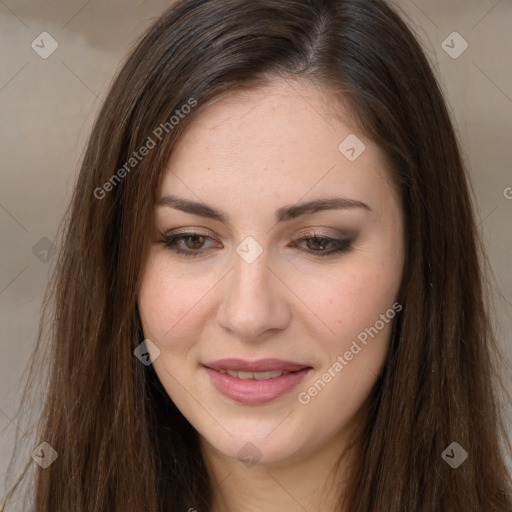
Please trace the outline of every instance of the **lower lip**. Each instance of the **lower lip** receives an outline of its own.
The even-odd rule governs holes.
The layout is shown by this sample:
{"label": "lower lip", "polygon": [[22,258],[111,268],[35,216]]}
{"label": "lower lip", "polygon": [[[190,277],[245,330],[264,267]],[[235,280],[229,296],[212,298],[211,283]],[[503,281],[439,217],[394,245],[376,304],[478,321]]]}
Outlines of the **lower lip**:
{"label": "lower lip", "polygon": [[310,367],[274,378],[262,380],[248,379],[241,379],[213,370],[209,368],[205,368],[213,384],[219,392],[229,398],[241,403],[248,405],[253,405],[262,404],[273,400],[285,394],[298,385],[311,369]]}

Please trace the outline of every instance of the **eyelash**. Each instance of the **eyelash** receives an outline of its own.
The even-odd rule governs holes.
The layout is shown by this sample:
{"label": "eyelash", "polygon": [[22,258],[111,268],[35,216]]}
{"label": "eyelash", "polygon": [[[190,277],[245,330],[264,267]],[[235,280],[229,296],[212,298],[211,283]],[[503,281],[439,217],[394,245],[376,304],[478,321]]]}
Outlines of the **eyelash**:
{"label": "eyelash", "polygon": [[[200,253],[200,249],[194,251],[186,249],[182,249],[177,246],[177,242],[183,241],[185,239],[196,237],[212,240],[214,239],[204,234],[193,232],[185,232],[182,233],[171,235],[162,234],[163,238],[160,242],[167,248],[178,254],[180,254],[190,258],[198,257],[205,253]],[[336,254],[340,254],[350,251],[352,244],[352,240],[348,239],[341,239],[322,236],[320,233],[312,233],[311,236],[301,238],[296,242],[300,242],[314,240],[318,242],[326,241],[334,245],[335,248],[329,251],[316,251],[310,250],[309,252],[320,257],[324,257]]]}

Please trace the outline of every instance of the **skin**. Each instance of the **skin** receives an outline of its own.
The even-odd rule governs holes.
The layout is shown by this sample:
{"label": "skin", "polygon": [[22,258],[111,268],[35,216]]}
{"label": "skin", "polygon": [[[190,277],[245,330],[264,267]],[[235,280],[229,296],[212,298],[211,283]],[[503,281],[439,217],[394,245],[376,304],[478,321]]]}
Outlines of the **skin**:
{"label": "skin", "polygon": [[[161,350],[152,365],[171,399],[200,434],[202,452],[212,478],[220,484],[215,490],[215,510],[236,512],[333,510],[335,494],[323,487],[351,432],[357,415],[382,369],[388,347],[392,324],[392,319],[345,365],[306,405],[298,401],[299,392],[307,391],[350,347],[360,333],[373,325],[395,303],[402,277],[404,253],[403,214],[381,150],[350,124],[347,111],[341,120],[329,112],[323,91],[308,82],[277,80],[261,88],[232,93],[207,106],[188,127],[175,146],[164,175],[158,197],[170,195],[205,203],[226,213],[232,222],[227,224],[162,205],[155,207],[155,231],[137,302],[145,336]],[[202,364],[226,357],[253,360],[270,357],[299,362],[314,368],[296,388],[279,398],[261,405],[244,405],[217,392]],[[362,208],[325,210],[276,224],[274,213],[278,208],[316,199],[343,197],[365,202],[372,211]],[[162,243],[162,235],[182,228],[214,239],[182,239],[178,247],[202,253],[194,259],[178,254]],[[325,237],[353,238],[350,251],[323,257],[317,254],[334,246],[300,239],[316,232]],[[367,147],[355,161],[349,161],[337,148],[348,135],[355,134]],[[264,252],[249,264],[235,250],[247,236],[253,236]],[[249,443],[255,445],[253,465],[238,461],[237,452]],[[349,456],[340,467],[345,476],[350,469]]]}

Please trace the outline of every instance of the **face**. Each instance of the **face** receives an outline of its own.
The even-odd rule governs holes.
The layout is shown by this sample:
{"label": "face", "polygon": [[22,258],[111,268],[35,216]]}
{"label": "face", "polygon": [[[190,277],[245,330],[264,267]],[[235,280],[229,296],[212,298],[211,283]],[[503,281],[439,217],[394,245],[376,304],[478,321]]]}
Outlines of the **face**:
{"label": "face", "polygon": [[339,446],[381,371],[387,351],[393,319],[401,307],[396,301],[402,277],[404,248],[402,212],[382,153],[368,138],[328,111],[322,91],[306,83],[278,81],[261,88],[231,94],[206,107],[192,122],[173,149],[159,192],[152,243],[137,301],[145,337],[150,341],[154,369],[171,399],[199,433],[203,444],[223,456],[276,464],[304,458],[327,447]]}

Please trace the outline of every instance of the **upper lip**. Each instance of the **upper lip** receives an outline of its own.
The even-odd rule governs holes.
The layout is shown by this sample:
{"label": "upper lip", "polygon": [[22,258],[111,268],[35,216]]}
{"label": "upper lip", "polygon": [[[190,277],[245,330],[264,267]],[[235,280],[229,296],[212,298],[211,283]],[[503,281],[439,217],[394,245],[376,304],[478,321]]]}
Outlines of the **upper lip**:
{"label": "upper lip", "polygon": [[270,358],[251,361],[233,358],[227,358],[204,364],[204,366],[217,371],[222,369],[236,371],[258,372],[273,371],[286,371],[290,372],[297,371],[306,368],[310,366],[302,364],[284,360]]}

